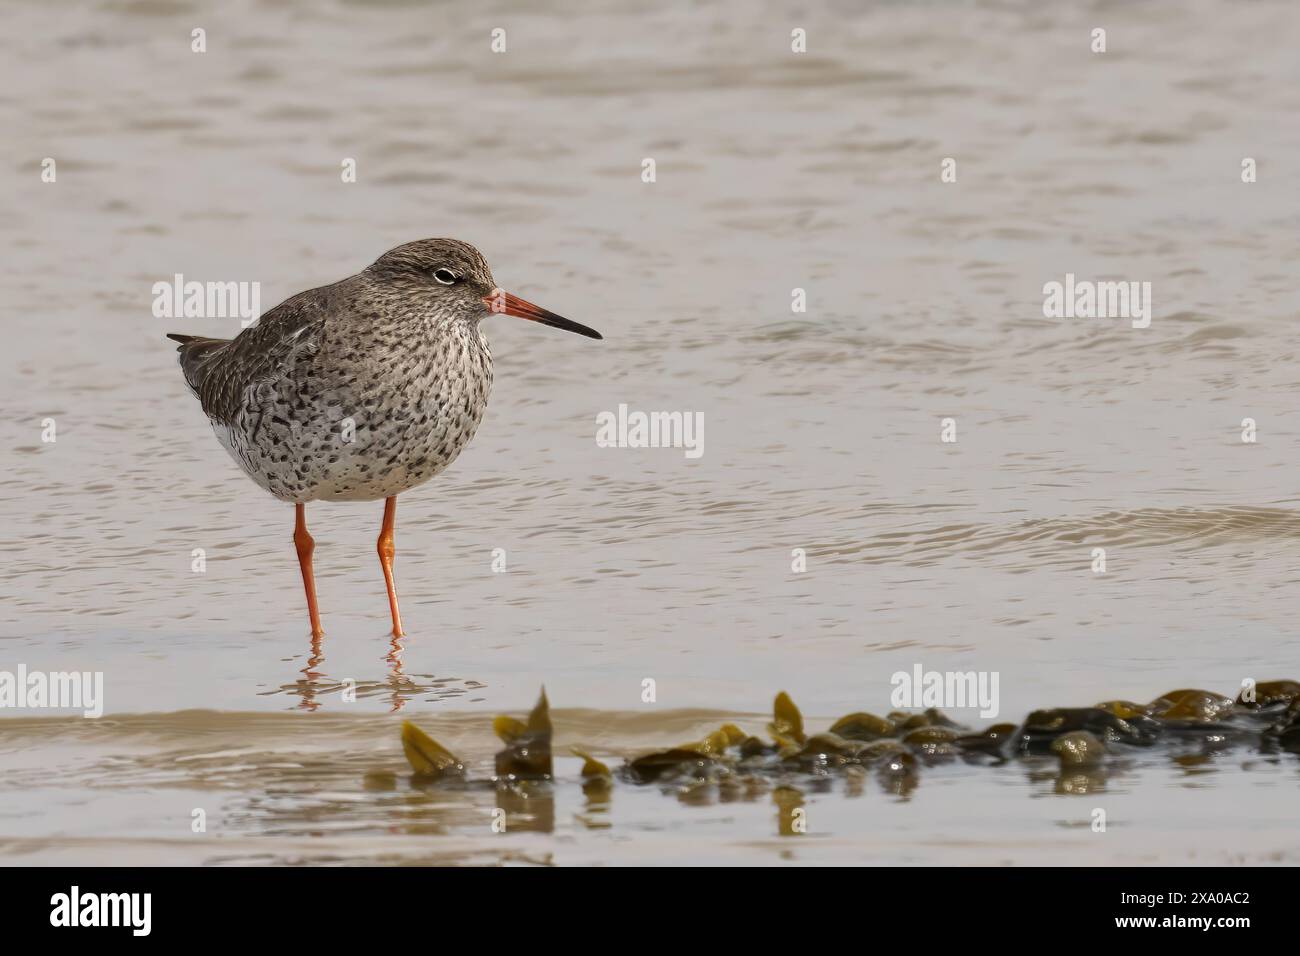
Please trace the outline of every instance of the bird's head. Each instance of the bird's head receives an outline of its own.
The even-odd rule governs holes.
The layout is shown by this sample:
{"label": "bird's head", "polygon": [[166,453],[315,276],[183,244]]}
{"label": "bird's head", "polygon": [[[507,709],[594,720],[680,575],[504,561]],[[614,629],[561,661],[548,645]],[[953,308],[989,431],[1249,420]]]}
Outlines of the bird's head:
{"label": "bird's head", "polygon": [[452,239],[439,238],[414,241],[389,250],[366,270],[374,278],[393,288],[403,297],[420,297],[436,313],[477,322],[494,312],[511,315],[597,339],[603,338],[595,330],[569,320],[502,290],[496,284],[486,260],[478,250],[470,244]]}

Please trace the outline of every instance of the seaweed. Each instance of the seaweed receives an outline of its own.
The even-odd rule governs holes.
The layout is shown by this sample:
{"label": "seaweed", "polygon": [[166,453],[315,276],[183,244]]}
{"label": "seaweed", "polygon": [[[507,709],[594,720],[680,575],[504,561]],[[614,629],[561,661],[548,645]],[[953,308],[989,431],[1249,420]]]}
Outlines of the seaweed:
{"label": "seaweed", "polygon": [[403,749],[416,777],[435,779],[443,779],[463,776],[465,768],[463,763],[449,751],[410,721],[405,721],[402,725],[402,732],[401,736]]}
{"label": "seaweed", "polygon": [[[776,694],[767,728],[770,743],[729,722],[701,739],[630,757],[615,771],[579,746],[569,749],[582,760],[581,779],[591,809],[606,806],[616,778],[634,785],[663,785],[687,803],[750,798],[771,788],[784,817],[795,819],[803,797],[792,782],[801,778],[822,789],[838,774],[855,793],[873,771],[882,789],[905,798],[918,784],[922,767],[962,758],[971,763],[1027,761],[1031,779],[1051,780],[1058,794],[1084,794],[1103,789],[1108,771],[1125,766],[1123,753],[1165,745],[1176,764],[1193,767],[1232,747],[1253,746],[1261,753],[1300,752],[1300,682],[1282,680],[1257,683],[1235,700],[1207,690],[1182,688],[1160,695],[1148,704],[1116,699],[1090,707],[1035,709],[1021,725],[1002,723],[971,733],[933,707],[921,713],[893,712],[884,718],[856,710],[833,722],[826,731],[809,733],[800,710],[786,692]],[[553,774],[550,706],[544,689],[526,721],[499,715],[492,727],[505,746],[495,757],[495,781],[505,804],[527,807],[548,793]],[[402,745],[416,782],[425,785],[465,779],[465,763],[408,720],[402,727]],[[367,787],[389,788],[388,775],[368,774]],[[1044,758],[1056,758],[1056,771],[1041,769]],[[602,825],[593,816],[588,825]]]}
{"label": "seaweed", "polygon": [[551,742],[552,734],[548,701],[543,687],[538,701],[525,724],[509,716],[498,716],[493,723],[493,730],[506,746],[495,756],[496,779],[505,781],[524,780],[550,780],[553,774]]}

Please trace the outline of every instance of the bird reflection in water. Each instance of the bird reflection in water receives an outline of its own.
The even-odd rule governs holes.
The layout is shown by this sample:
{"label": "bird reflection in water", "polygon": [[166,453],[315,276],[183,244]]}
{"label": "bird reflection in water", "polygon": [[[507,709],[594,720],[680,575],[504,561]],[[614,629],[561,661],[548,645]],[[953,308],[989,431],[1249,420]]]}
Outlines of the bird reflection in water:
{"label": "bird reflection in water", "polygon": [[403,671],[402,656],[404,635],[393,634],[390,641],[390,649],[385,659],[389,667],[387,683],[391,705],[389,712],[395,713],[402,709],[409,697],[419,692],[419,688]]}
{"label": "bird reflection in water", "polygon": [[318,669],[324,661],[323,635],[311,635],[306,666],[299,671],[303,676],[287,688],[301,699],[296,708],[313,712],[320,708],[320,702],[316,699],[322,689],[320,680],[326,675]]}
{"label": "bird reflection in water", "polygon": [[258,693],[264,696],[276,694],[288,694],[298,698],[297,709],[312,711],[320,709],[329,695],[337,695],[342,704],[353,704],[360,698],[386,698],[390,703],[389,712],[394,713],[403,709],[410,700],[422,697],[427,700],[440,700],[462,696],[469,690],[485,686],[478,682],[450,677],[437,678],[427,674],[410,676],[404,672],[404,636],[389,636],[385,657],[386,674],[364,680],[331,678],[321,667],[324,661],[323,636],[312,636],[309,641],[306,664],[292,681]]}

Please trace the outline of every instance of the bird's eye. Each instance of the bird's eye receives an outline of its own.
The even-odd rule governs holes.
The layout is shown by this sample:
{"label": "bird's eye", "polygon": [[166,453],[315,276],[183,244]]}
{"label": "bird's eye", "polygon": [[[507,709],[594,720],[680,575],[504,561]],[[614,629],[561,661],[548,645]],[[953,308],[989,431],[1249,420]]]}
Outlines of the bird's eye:
{"label": "bird's eye", "polygon": [[445,268],[439,268],[434,270],[432,274],[436,281],[442,284],[451,285],[457,281],[458,276],[450,270]]}

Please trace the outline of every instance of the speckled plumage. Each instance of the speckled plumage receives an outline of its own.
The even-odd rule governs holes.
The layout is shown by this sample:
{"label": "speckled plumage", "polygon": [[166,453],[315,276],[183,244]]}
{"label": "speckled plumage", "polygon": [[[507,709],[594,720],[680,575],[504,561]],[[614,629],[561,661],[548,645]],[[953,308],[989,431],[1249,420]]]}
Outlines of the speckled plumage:
{"label": "speckled plumage", "polygon": [[[231,341],[177,336],[184,377],[211,420],[221,442],[249,476],[276,497],[294,504],[322,500],[367,501],[395,496],[432,478],[450,464],[470,441],[482,419],[492,384],[492,356],[478,323],[490,313],[482,300],[496,288],[486,261],[471,245],[453,240],[437,239],[410,243],[390,251],[363,272],[334,284],[300,293],[265,313],[258,322]],[[433,269],[451,269],[458,277],[456,285],[443,285],[430,276]]]}

